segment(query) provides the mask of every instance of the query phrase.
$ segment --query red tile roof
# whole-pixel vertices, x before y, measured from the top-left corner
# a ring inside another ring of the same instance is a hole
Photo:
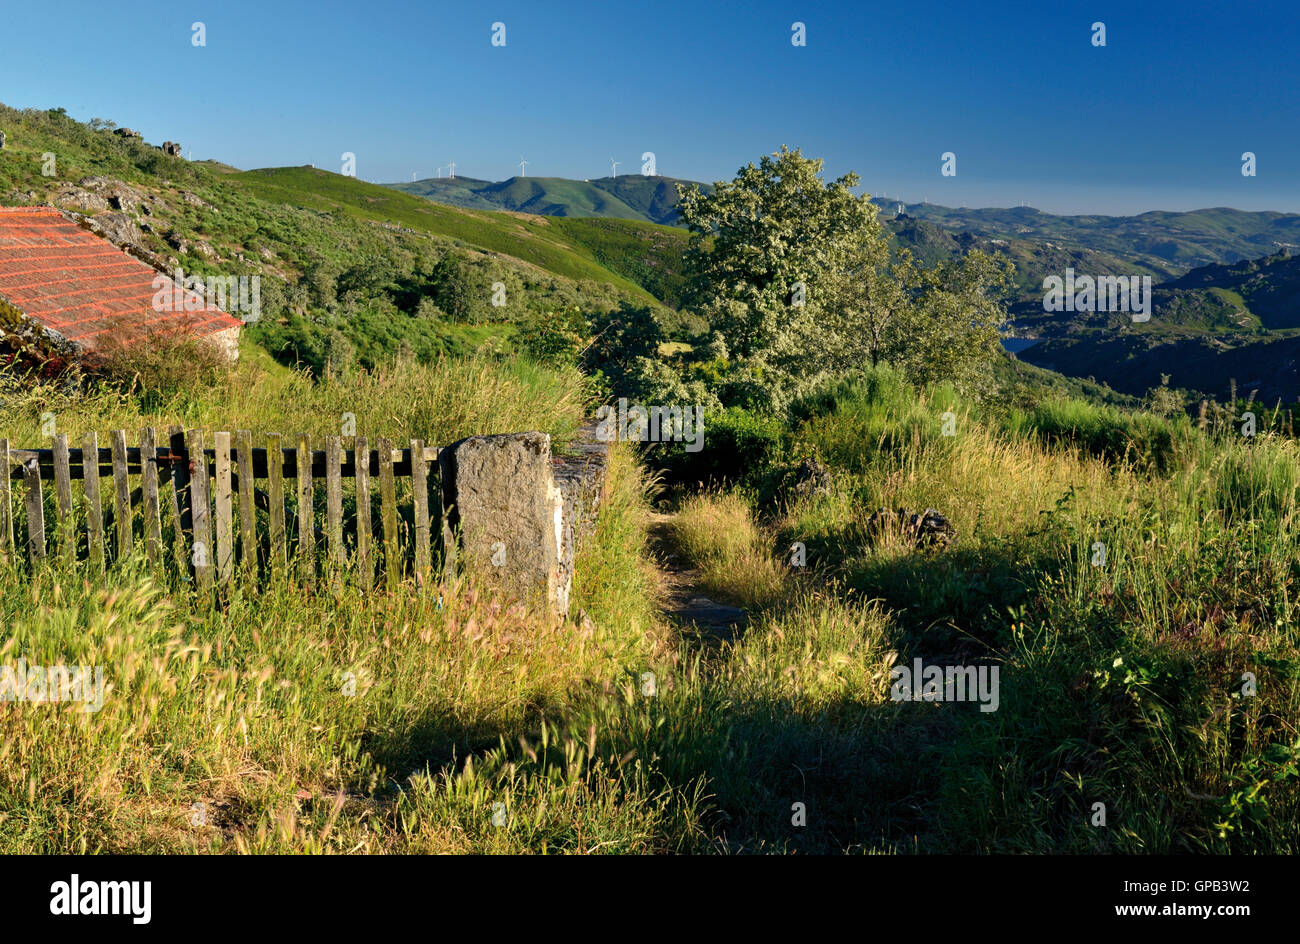
[[[152,302],[156,292],[153,284],[160,272],[51,207],[0,208],[0,297],[35,321],[77,345],[92,350],[109,335],[128,343],[160,331],[185,329],[201,337],[241,326],[242,322],[217,308],[195,312],[154,310]]]

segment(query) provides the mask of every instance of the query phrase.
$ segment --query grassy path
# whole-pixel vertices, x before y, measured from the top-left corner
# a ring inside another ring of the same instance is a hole
[[[748,619],[745,609],[716,602],[700,591],[700,572],[690,567],[682,560],[673,538],[673,523],[676,516],[672,514],[652,513],[649,520],[650,545],[661,575],[660,594],[661,607],[664,615],[685,628],[693,627],[702,634],[708,634],[720,640],[732,640],[741,633]]]

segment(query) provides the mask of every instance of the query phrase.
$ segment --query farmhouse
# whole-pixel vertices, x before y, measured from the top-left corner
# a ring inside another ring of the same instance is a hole
[[[0,207],[0,340],[11,334],[40,341],[63,354],[90,356],[110,345],[130,345],[154,336],[184,334],[212,340],[232,361],[236,356],[241,321],[215,305],[156,306],[159,278],[173,280],[143,253],[127,251],[95,233],[93,222],[46,207]]]

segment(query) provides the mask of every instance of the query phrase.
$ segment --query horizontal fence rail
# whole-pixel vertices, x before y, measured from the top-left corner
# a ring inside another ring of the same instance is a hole
[[[92,431],[73,449],[66,434],[55,435],[52,448],[21,449],[0,438],[0,562],[16,563],[24,556],[34,568],[55,554],[68,562],[82,560],[98,571],[125,561],[141,549],[150,565],[174,571],[205,591],[228,587],[237,575],[255,577],[294,572],[309,583],[325,572],[337,576],[350,569],[368,586],[379,569],[390,587],[410,573],[423,583],[437,560],[445,571],[454,567],[454,544],[447,521],[439,463],[440,450],[417,439],[400,448],[385,438],[328,436],[317,450],[308,435],[264,434],[256,447],[252,431],[215,432],[209,447],[202,431],[172,427],[164,444],[154,428],[142,429],[136,446],[128,446],[126,431],[113,431],[104,447]]]

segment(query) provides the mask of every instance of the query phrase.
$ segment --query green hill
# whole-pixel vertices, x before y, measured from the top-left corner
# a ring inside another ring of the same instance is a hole
[[[466,178],[437,178],[390,184],[390,188],[424,197],[436,202],[468,209],[494,209],[562,217],[600,217],[668,224],[676,223],[677,184],[695,183],[668,177],[630,174],[622,176],[582,181],[555,177],[513,177],[499,183]],[[712,185],[695,184],[707,192]]]
[[[1243,395],[1253,390],[1261,400],[1300,400],[1300,257],[1279,253],[1256,260],[1200,267],[1154,287],[1152,320],[1138,325],[1123,314],[1077,314],[1039,334],[1045,339],[1020,353],[1018,358],[1068,375],[1093,377],[1127,393],[1138,394],[1161,383],[1161,375],[1170,375],[1170,385],[1217,397],[1225,395],[1235,380]],[[1017,317],[1017,326],[1041,327],[1053,317],[1038,309],[1035,317]]]
[[[393,189],[313,168],[298,167],[255,170],[238,175],[232,182],[267,200],[311,208],[325,212],[339,211],[358,218],[401,225],[420,231],[450,238],[474,247],[509,255],[565,278],[606,282],[654,301],[653,296],[629,279],[597,263],[588,248],[562,236],[546,221],[446,207]]]

